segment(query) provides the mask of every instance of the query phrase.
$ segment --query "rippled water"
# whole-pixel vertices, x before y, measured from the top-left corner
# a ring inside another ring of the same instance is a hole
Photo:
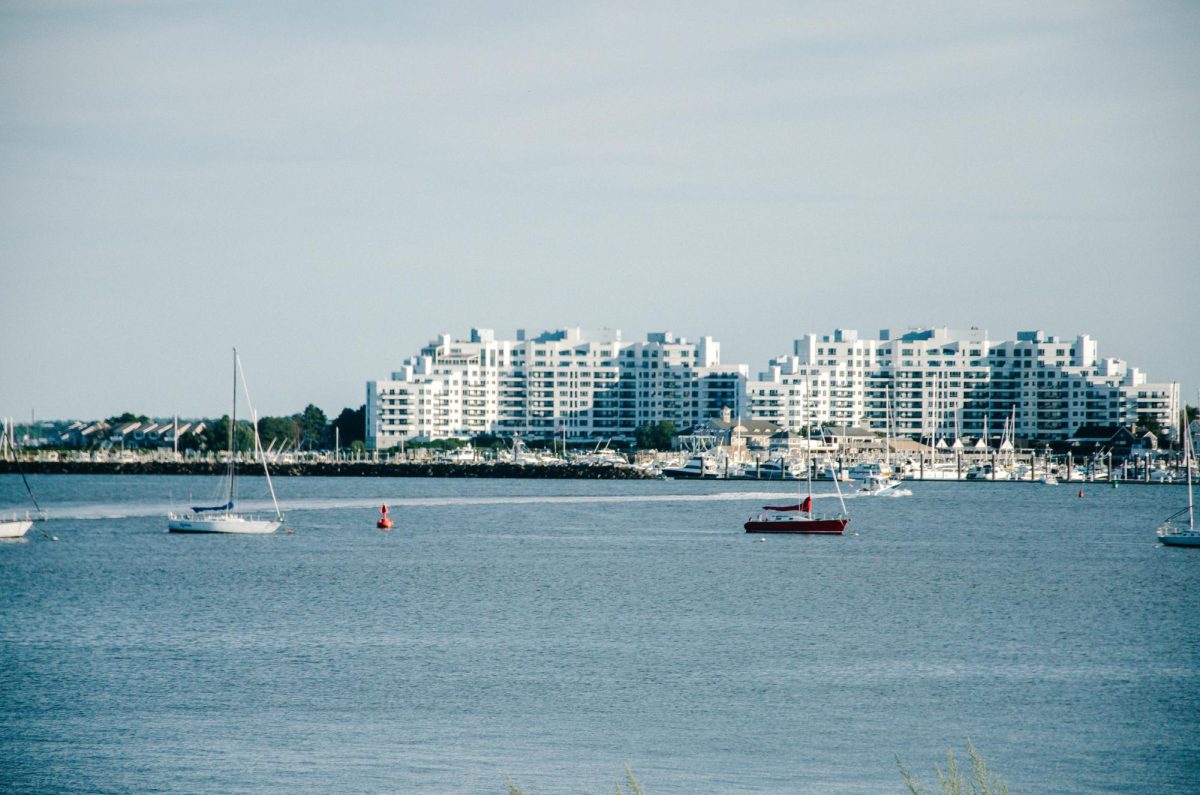
[[[649,792],[902,792],[895,754],[928,783],[950,744],[963,751],[967,735],[1010,783],[1029,792],[1195,792],[1200,779],[1199,550],[1161,549],[1152,530],[1186,498],[1180,487],[1088,487],[1002,484],[913,483],[910,497],[850,499],[852,533],[842,538],[758,537],[741,532],[741,521],[789,487],[751,483],[605,482],[283,478],[277,483],[293,534],[253,537],[168,535],[162,515],[172,504],[210,496],[209,480],[183,477],[43,476],[33,485],[55,518],[22,542],[0,544],[0,791],[377,792],[503,793],[506,776],[538,793],[608,793],[628,763]],[[0,476],[0,513],[21,501],[20,480]],[[394,532],[373,529],[381,502],[392,509]]]

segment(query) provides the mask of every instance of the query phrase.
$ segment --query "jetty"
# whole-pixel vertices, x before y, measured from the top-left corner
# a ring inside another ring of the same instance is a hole
[[[304,461],[271,463],[272,476],[383,477],[580,479],[636,480],[653,479],[655,475],[641,468],[615,465],[559,463],[553,464],[533,464],[486,461],[471,463],[404,461]],[[215,460],[121,460],[99,461],[73,460],[35,460],[22,461],[21,468],[28,474],[210,475],[219,474],[225,470],[226,463]],[[0,462],[0,473],[15,473],[19,470],[12,461]],[[257,472],[249,466],[243,475],[253,477]]]

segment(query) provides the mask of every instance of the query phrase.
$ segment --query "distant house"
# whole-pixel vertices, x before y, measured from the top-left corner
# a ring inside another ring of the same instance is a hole
[[[771,446],[771,438],[782,430],[779,425],[766,420],[749,420],[738,418],[732,418],[730,410],[725,408],[720,418],[711,418],[703,420],[694,427],[689,435],[693,441],[704,440],[712,444],[752,450],[768,450]],[[681,437],[686,443],[687,437]]]
[[[1141,435],[1137,434],[1132,427],[1117,425],[1081,425],[1069,440],[1052,445],[1056,452],[1068,452],[1078,456],[1106,455],[1111,454],[1114,460],[1122,461],[1129,458],[1134,448],[1141,446]]]
[[[830,439],[820,434],[814,434],[811,438],[806,434],[794,431],[785,430],[773,435],[770,441],[770,452],[772,456],[780,455],[793,457],[797,454],[807,451],[817,454],[831,454],[837,452],[837,444]]]
[[[884,446],[884,438],[871,429],[854,426],[834,426],[822,429],[822,435],[825,442],[843,452],[855,452],[869,450],[882,450]]]
[[[176,432],[176,420],[131,421],[111,426],[105,421],[86,422],[76,421],[69,424],[59,435],[59,444],[65,447],[87,448],[100,447],[116,447],[148,449],[172,448],[175,444]],[[202,434],[207,426],[205,422],[196,420],[186,421],[180,420],[177,429],[180,442],[189,436]]]

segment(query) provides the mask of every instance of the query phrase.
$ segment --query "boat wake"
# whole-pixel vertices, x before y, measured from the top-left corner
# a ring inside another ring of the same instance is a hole
[[[909,489],[905,488],[896,488],[880,494],[874,494],[855,492],[850,492],[844,495],[846,500],[857,499],[883,499],[913,496],[913,492]]]

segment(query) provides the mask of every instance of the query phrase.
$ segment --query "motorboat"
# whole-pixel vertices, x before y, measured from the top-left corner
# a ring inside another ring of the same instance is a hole
[[[984,480],[993,481],[1007,481],[1012,479],[1012,475],[1008,470],[1001,466],[993,467],[992,464],[984,462],[975,464],[966,471],[965,480],[976,481]]]
[[[862,496],[879,496],[892,493],[902,484],[901,480],[891,477],[878,476],[867,478],[862,486],[857,493]]]
[[[663,467],[661,471],[664,476],[670,479],[699,479],[708,478],[717,479],[726,477],[725,471],[720,462],[713,456],[701,453],[690,456],[685,463],[679,466]]]
[[[891,478],[893,474],[890,464],[872,461],[870,462],[861,462],[850,468],[848,477],[852,480],[865,480],[883,478]]]

